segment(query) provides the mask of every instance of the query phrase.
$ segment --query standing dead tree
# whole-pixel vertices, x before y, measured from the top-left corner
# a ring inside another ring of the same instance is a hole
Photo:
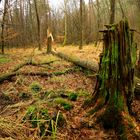
[[[115,4],[116,0],[110,0],[110,24],[113,24],[115,20]]]
[[[54,40],[51,32],[49,28],[47,30],[47,54],[50,54],[52,51],[52,43]]]
[[[104,37],[104,47],[102,55],[101,54],[99,69],[95,91],[92,98],[88,104],[89,106],[93,106],[93,109],[89,111],[89,115],[93,114],[97,116],[98,120],[102,122],[104,127],[107,128],[115,128],[119,135],[119,139],[123,140],[134,139],[134,137],[140,138],[137,127],[136,127],[134,119],[133,120],[131,114],[132,112],[131,107],[131,103],[133,99],[134,93],[134,71],[136,60],[136,45],[133,41],[133,32],[129,28],[128,22],[126,20],[124,21],[120,21],[120,23],[119,24],[107,26],[107,30],[103,31]]]

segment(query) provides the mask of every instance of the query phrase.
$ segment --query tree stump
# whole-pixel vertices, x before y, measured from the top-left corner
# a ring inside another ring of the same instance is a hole
[[[130,139],[137,138],[135,139],[140,138],[137,130],[135,125],[134,118],[133,120],[131,114],[132,112],[131,107],[131,103],[133,99],[134,93],[134,71],[136,60],[136,43],[134,43],[133,38],[133,31],[130,30],[127,20],[123,20],[121,21],[115,25],[111,25],[107,27],[107,30],[103,31],[104,43],[103,53],[101,54],[100,59],[99,70],[97,78],[97,82],[95,87],[95,91],[93,94],[92,100],[89,102],[93,109],[89,111],[89,115],[93,114],[98,117],[98,121],[101,121],[104,127],[109,129],[114,127],[117,131],[119,135],[119,139],[125,140]]]
[[[52,50],[52,39],[50,35],[47,39],[47,54],[50,54]]]
[[[49,27],[47,30],[47,54],[50,54],[52,51],[52,42],[54,41],[51,30]]]

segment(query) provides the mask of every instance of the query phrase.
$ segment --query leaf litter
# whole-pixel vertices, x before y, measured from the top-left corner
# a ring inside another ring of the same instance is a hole
[[[39,136],[38,132],[38,128],[32,128],[28,123],[23,124],[22,120],[29,106],[37,104],[38,106],[42,106],[47,109],[51,117],[55,112],[61,111],[64,116],[66,120],[67,124],[63,127],[58,128],[57,133],[56,139],[65,140],[91,140],[95,139],[102,140],[118,140],[114,130],[106,130],[99,124],[97,124],[92,128],[80,124],[84,123],[84,116],[87,112],[81,107],[86,97],[90,97],[93,92],[96,81],[96,77],[88,77],[79,67],[78,71],[58,76],[45,77],[37,76],[25,76],[21,75],[13,77],[11,81],[4,81],[0,86],[0,131],[0,139],[17,139],[21,140],[28,139],[42,139],[44,138]],[[65,61],[61,59],[60,60],[49,65],[45,65],[44,67],[32,66],[25,66],[18,71],[25,72],[50,72],[48,73],[62,71],[66,69],[76,67],[71,63]],[[9,72],[16,65],[21,63],[29,58],[32,51],[31,49],[26,49],[26,56],[22,49],[18,50],[13,49],[9,51],[11,61],[0,65],[0,70],[2,73]],[[74,107],[69,111],[64,110],[61,106],[55,104],[54,99],[62,95],[66,98],[65,100],[72,103]],[[37,62],[47,62],[52,60],[59,59],[57,57],[38,52],[36,52],[32,59]],[[42,89],[38,94],[33,94],[30,89],[30,85],[35,81],[41,85]],[[139,113],[140,111],[138,107],[140,100],[134,100],[133,106],[133,110],[135,111],[137,118],[140,118]],[[78,95],[77,101],[71,101],[66,97],[72,92],[76,92]],[[89,56],[89,58],[86,57],[89,50],[89,47],[84,51],[78,53],[79,57],[83,56],[82,59],[90,59],[94,58]],[[50,139],[53,137],[45,135],[44,139]],[[93,55],[96,61],[99,60],[98,56]],[[76,51],[71,51],[75,56],[77,53],[77,49]],[[98,53],[102,50],[99,48]],[[29,98],[23,98],[27,96]],[[44,98],[39,98],[42,96]],[[64,49],[60,49],[61,51]]]

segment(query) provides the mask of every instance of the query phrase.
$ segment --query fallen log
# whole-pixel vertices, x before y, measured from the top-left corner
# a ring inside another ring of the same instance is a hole
[[[12,72],[5,74],[1,75],[0,78],[0,83],[4,82],[6,80],[10,80],[12,77],[20,75],[31,76],[39,76],[44,77],[45,76],[49,77],[53,76],[57,76],[70,73],[77,71],[77,69],[72,68],[68,68],[70,69],[67,69],[63,71],[58,71],[50,73],[46,72],[22,72],[16,71],[18,72]]]
[[[94,71],[92,72],[97,72],[98,70],[98,64],[97,63],[92,61],[93,62],[89,61],[82,60],[74,56],[72,56],[72,57],[60,52],[52,51],[52,54],[57,56],[63,59],[73,63],[83,68],[84,68]]]
[[[74,64],[87,69],[92,70],[92,71],[97,73],[99,68],[98,64],[96,62],[92,62],[80,60],[81,59],[75,56],[70,56],[65,54],[61,52],[52,51],[52,54],[57,56],[67,61],[74,63]],[[135,87],[135,94],[140,95],[140,79],[137,77],[135,77],[135,84],[136,82]]]

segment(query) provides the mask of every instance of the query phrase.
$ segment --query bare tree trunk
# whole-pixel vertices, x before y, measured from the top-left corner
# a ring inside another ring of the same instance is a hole
[[[96,0],[97,4],[97,32],[95,45],[99,44],[98,43],[99,34],[100,22],[100,5],[99,0]]]
[[[63,46],[65,46],[67,42],[67,2],[69,1],[65,0],[64,1],[64,7],[65,21],[65,30],[64,39]]]
[[[2,54],[4,54],[4,50],[5,42],[4,37],[5,23],[6,16],[8,5],[8,0],[5,0],[4,6],[4,10],[2,20],[1,29],[2,27],[1,38],[1,50]]]
[[[110,0],[110,24],[113,24],[115,21],[115,7],[116,3],[115,5],[116,1],[117,0]]]
[[[20,0],[20,23],[22,27],[21,29],[20,29],[22,34],[21,39],[21,45],[24,46],[25,49],[25,42],[26,44],[25,39],[25,35],[26,37],[25,31],[25,27],[24,14],[25,11],[24,6],[24,0]]]
[[[80,50],[83,49],[83,0],[80,0],[80,43],[79,48]]]
[[[39,48],[37,49],[41,50],[41,42],[40,29],[40,22],[38,10],[37,5],[37,1],[35,0],[34,1],[36,14],[37,22],[38,36],[38,46]]]

